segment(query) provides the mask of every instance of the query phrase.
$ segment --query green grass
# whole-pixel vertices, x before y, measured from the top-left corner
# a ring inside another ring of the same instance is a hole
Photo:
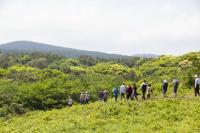
[[[27,133],[31,132],[58,133],[62,132],[77,133],[102,133],[106,132],[113,133],[149,132],[178,132],[182,133],[189,132],[200,132],[200,98],[188,98],[190,97],[182,98],[178,98],[164,98],[154,99],[147,101],[124,101],[116,103],[112,99],[108,103],[104,103],[98,102],[83,106],[79,105],[76,105],[72,107],[58,110],[44,111],[38,111],[30,112],[22,116],[16,116],[8,120],[4,121],[0,121],[0,133]]]

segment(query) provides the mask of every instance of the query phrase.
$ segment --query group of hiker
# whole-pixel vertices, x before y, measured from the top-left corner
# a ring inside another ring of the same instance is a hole
[[[86,90],[85,94],[84,92],[81,92],[80,97],[80,103],[81,105],[86,104],[88,104],[90,100],[90,96],[88,92]],[[70,107],[71,107],[73,102],[72,103],[72,99],[69,95],[69,97],[67,101],[67,105]]]
[[[130,85],[126,86],[125,85],[124,81],[118,90],[117,86],[116,88],[115,86],[113,90],[113,94],[116,102],[118,98],[118,95],[120,95],[121,100],[126,97],[127,100],[132,99],[130,100],[136,99],[137,101],[137,96],[141,94],[137,93],[137,88],[136,84],[133,84],[133,86]],[[142,94],[141,93],[142,97],[142,100],[150,99],[152,94],[153,94],[153,90],[151,84],[148,84],[146,80],[144,80],[140,87]],[[166,94],[168,90],[168,81],[166,80],[164,80],[162,84],[162,92],[164,97],[166,97]],[[173,91],[175,97],[177,94],[178,87],[179,85],[179,81],[175,78],[172,83],[173,85]]]
[[[103,91],[99,91],[98,98],[99,96],[99,101],[102,101],[107,102],[109,91],[105,90]]]
[[[135,83],[131,86],[130,84],[126,86],[124,81],[122,84],[119,88],[119,90],[117,86],[114,87],[112,91],[115,100],[117,102],[119,94],[121,100],[125,99],[130,100],[134,100],[134,99],[138,100],[138,95],[142,95],[142,100],[150,99],[153,93],[153,89],[151,84],[148,84],[146,80],[144,80],[141,85],[140,88],[142,94],[139,94],[137,91],[137,87]],[[90,96],[88,92],[86,90],[85,94],[83,91],[80,95],[80,103],[81,105],[86,104],[90,101]],[[109,91],[105,90],[101,90],[103,91],[99,91],[98,95],[99,99],[99,101],[102,101],[107,102],[107,100],[109,96]],[[199,93],[200,85],[200,79],[197,74],[196,76],[195,74],[195,83],[194,90],[195,96],[199,96],[200,92]],[[176,77],[172,80],[173,92],[174,97],[178,96],[177,95],[179,85],[179,81]],[[162,83],[162,89],[163,97],[166,97],[169,85],[168,81],[165,78]],[[73,98],[69,97],[68,102],[68,106],[72,106],[72,99]]]
[[[172,82],[173,88],[173,92],[174,96],[177,96],[177,93],[179,85],[179,80],[175,78],[174,78]],[[162,84],[162,88],[163,96],[166,97],[166,94],[168,90],[168,81],[166,80],[164,80]]]
[[[137,91],[137,87],[136,84],[133,84],[133,86],[130,85],[126,86],[124,82],[123,82],[119,89],[116,87],[115,86],[113,90],[113,94],[116,102],[118,98],[118,95],[120,95],[120,99],[122,100],[125,99],[130,100],[134,100],[134,99],[138,100],[137,96],[140,95]],[[153,93],[152,89],[151,84],[146,84],[148,83],[144,80],[145,81],[141,84],[140,88],[142,92],[142,99],[145,100],[146,98],[149,99],[150,99],[150,98]]]

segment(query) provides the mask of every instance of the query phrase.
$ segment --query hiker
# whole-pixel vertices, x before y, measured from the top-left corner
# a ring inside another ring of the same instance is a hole
[[[133,92],[133,90],[130,84],[127,88],[126,92],[126,96],[127,100],[131,99],[131,96]]]
[[[85,93],[82,92],[80,96],[80,103],[81,105],[85,104],[85,97],[86,99]]]
[[[145,95],[147,87],[147,84],[145,79],[144,81],[141,85],[140,89],[142,90],[142,100],[145,100]]]
[[[162,84],[162,86],[163,96],[166,97],[167,90],[168,88],[168,84],[167,80],[164,80]]]
[[[70,108],[72,105],[72,99],[69,95],[69,97],[67,101],[67,104]]]
[[[118,94],[118,88],[116,87],[114,87],[113,92],[114,97],[116,102],[117,102]]]
[[[133,84],[133,91],[131,99],[133,100],[135,98],[137,100],[138,93],[137,92],[137,88],[136,84]]]
[[[102,101],[103,99],[103,95],[104,97],[103,91],[99,91],[99,101]]]
[[[90,100],[90,96],[88,92],[86,90],[85,99],[85,103],[88,104]]]
[[[152,89],[151,84],[148,84],[147,89],[147,99],[150,99],[153,92]]]
[[[199,92],[200,84],[200,79],[197,74],[196,76],[195,74],[195,88],[194,86],[195,92],[195,97],[199,96]]]
[[[172,82],[173,86],[173,90],[174,96],[175,98],[177,96],[177,92],[179,84],[179,82],[175,77]]]
[[[104,102],[107,102],[109,92],[106,90],[104,91],[103,92],[103,98]]]
[[[125,99],[125,95],[126,87],[124,81],[120,87],[120,93],[121,101],[124,97]]]

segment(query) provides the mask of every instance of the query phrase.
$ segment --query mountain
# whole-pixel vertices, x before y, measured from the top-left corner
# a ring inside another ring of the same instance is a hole
[[[159,57],[159,55],[153,54],[136,54],[132,56],[138,57],[151,58],[155,58]]]
[[[91,51],[84,50],[80,50],[69,48],[62,47],[58,46],[49,45],[49,44],[40,43],[29,41],[14,41],[16,42],[11,42],[3,44],[0,45],[0,51],[10,53],[10,52],[19,53],[30,53],[34,52],[51,53],[60,55],[64,55],[66,57],[73,57],[71,58],[82,56],[86,56],[97,57],[109,59],[124,58],[128,58],[129,56],[122,55],[116,54],[110,54],[101,52]]]
[[[35,42],[29,41],[14,41],[16,42],[12,42],[1,44],[0,47],[0,51],[8,53],[13,53],[11,52],[18,53],[31,53],[35,52],[50,53],[55,54],[62,55],[66,57],[71,57],[73,58],[81,56],[87,56],[103,58],[108,59],[128,58],[133,56],[122,55],[118,54],[110,54],[102,52],[93,51],[81,50],[69,48],[62,47],[58,46],[54,46],[49,44]],[[139,57],[152,58],[157,57],[156,55],[148,54],[137,54],[139,55],[134,55],[134,57]]]

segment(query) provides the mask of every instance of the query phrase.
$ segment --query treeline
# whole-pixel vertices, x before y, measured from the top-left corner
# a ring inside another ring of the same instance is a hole
[[[70,96],[77,102],[79,99],[80,92],[87,91],[90,93],[92,101],[96,102],[99,90],[107,90],[112,91],[113,86],[119,86],[124,80],[127,84],[131,84],[134,82],[141,84],[142,80],[146,79],[150,83],[151,83],[158,92],[162,82],[165,78],[169,80],[175,77],[179,79],[181,85],[180,88],[183,89],[191,88],[193,85],[193,75],[199,74],[200,66],[200,52],[195,53],[190,53],[186,55],[178,57],[168,56],[162,56],[156,59],[150,59],[135,57],[120,59],[112,59],[94,58],[86,56],[81,56],[78,58],[68,58],[59,55],[38,53],[9,54],[1,53],[0,56],[0,116],[2,117],[17,114],[22,114],[31,110],[46,110],[54,108],[62,108],[66,106],[68,96]]]

